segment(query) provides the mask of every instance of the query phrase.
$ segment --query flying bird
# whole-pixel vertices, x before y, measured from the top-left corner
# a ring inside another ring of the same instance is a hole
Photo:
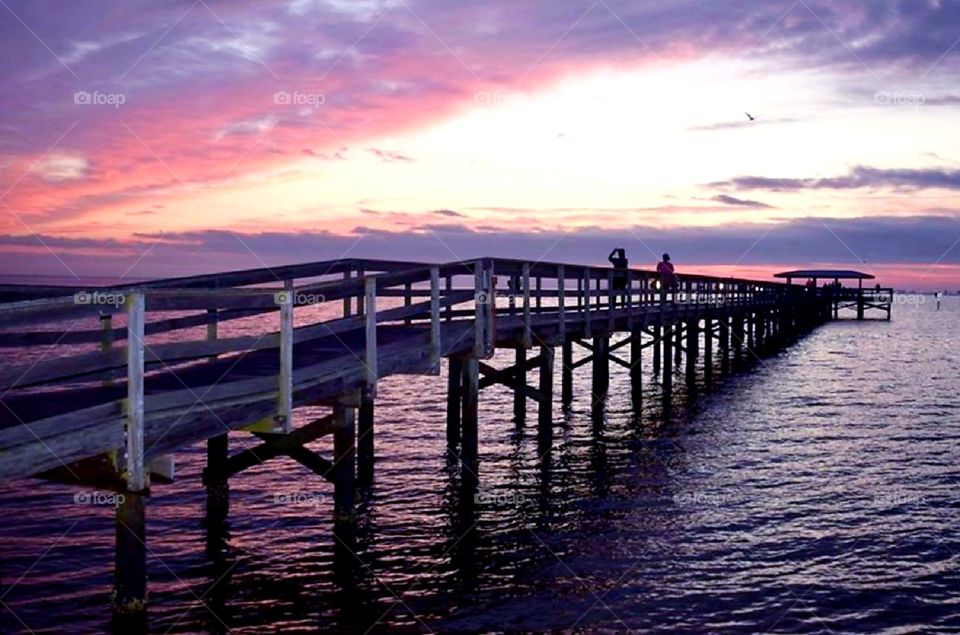
[[[755,121],[755,117],[750,114],[750,113],[747,112],[743,113],[747,116],[750,121]]]

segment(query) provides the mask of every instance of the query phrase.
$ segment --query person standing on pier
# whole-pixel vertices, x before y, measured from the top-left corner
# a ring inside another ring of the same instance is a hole
[[[609,255],[608,259],[614,267],[614,271],[612,279],[614,293],[611,294],[611,302],[612,306],[616,306],[617,298],[621,296],[624,306],[626,302],[624,291],[628,285],[628,260],[625,254],[625,249],[621,248],[614,248]]]
[[[676,281],[675,269],[668,253],[664,253],[661,260],[657,266],[657,272],[660,278],[661,300],[665,302],[667,291],[675,291]]]

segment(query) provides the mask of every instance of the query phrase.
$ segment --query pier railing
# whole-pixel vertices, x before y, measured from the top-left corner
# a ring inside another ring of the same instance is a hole
[[[291,432],[293,408],[316,402],[315,387],[333,382],[375,393],[378,378],[396,371],[438,373],[444,339],[452,327],[472,335],[472,354],[481,358],[493,355],[500,323],[518,326],[525,346],[532,346],[535,324],[555,323],[562,337],[569,323],[588,330],[599,321],[655,311],[665,314],[712,307],[736,308],[789,303],[810,293],[802,287],[784,283],[680,274],[668,289],[654,272],[504,259],[485,258],[434,265],[397,261],[348,259],[156,281],[139,285],[65,290],[66,295],[0,303],[0,348],[22,360],[0,370],[0,391],[8,396],[86,387],[94,402],[51,416],[21,417],[8,408],[0,435],[0,478],[33,474],[98,454],[115,453],[132,492],[145,488],[149,459],[205,436],[189,430],[197,410],[215,412],[223,425],[275,432]],[[200,364],[222,364],[205,385],[171,382],[168,390],[146,392],[145,382],[153,374],[177,375]],[[314,353],[308,363],[295,363],[295,352],[331,338],[356,357],[356,365]],[[237,360],[255,353],[270,370],[262,376],[220,381]],[[30,289],[5,289],[7,295],[30,296]],[[402,351],[407,367],[401,367],[394,357]],[[393,339],[379,341],[386,328]]]

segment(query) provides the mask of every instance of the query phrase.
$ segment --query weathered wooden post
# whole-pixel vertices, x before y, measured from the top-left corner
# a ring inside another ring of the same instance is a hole
[[[280,357],[278,383],[278,411],[279,427],[281,432],[288,433],[292,430],[293,392],[293,329],[294,293],[291,279],[284,282],[284,292],[278,296],[280,307]]]
[[[572,402],[573,398],[573,345],[571,341],[564,340],[562,346],[562,396],[561,400],[564,408],[568,408]]]
[[[730,320],[729,316],[725,315],[719,320],[719,337],[721,361],[721,369],[725,371],[729,368],[730,356]]]
[[[364,357],[365,383],[359,394],[356,422],[357,431],[356,446],[357,476],[362,483],[369,484],[373,479],[375,456],[375,400],[377,392],[378,375],[377,324],[376,277],[370,276],[364,278],[364,287],[363,300],[365,332],[365,352]]]
[[[116,510],[115,577],[114,610],[117,615],[135,615],[145,612],[147,597],[145,499],[149,484],[144,459],[144,363],[145,298],[141,291],[125,295],[127,318],[127,397],[124,405],[125,423],[125,448],[121,464],[127,487],[118,496]]]
[[[413,302],[413,289],[412,282],[407,282],[404,286],[404,308],[408,309],[412,306]],[[412,324],[412,318],[408,315],[404,320],[404,324],[408,325]]]
[[[601,335],[597,334],[593,338],[592,379],[592,408],[595,410],[603,408],[604,402],[608,391],[609,381],[609,334],[605,334]]]
[[[686,327],[686,347],[687,351],[686,360],[686,373],[688,380],[694,379],[696,370],[696,362],[698,355],[699,323],[695,318],[687,322]]]
[[[552,346],[544,345],[540,347],[539,380],[539,390],[541,397],[538,407],[538,431],[542,439],[552,438],[552,413],[553,391],[554,351]]]
[[[515,363],[513,375],[514,388],[513,393],[513,400],[514,422],[521,423],[525,422],[526,402],[526,394],[524,389],[526,385],[526,350],[523,346],[515,348]]]
[[[561,263],[558,267],[557,279],[558,301],[559,339],[562,349],[561,368],[561,406],[567,409],[572,401],[573,363],[573,349],[572,342],[568,341],[566,326],[566,296],[565,267]]]
[[[590,303],[591,292],[590,285],[590,270],[585,268],[581,286],[581,301],[583,310],[584,330],[583,336],[587,338],[591,337],[591,315],[592,307]]]
[[[352,304],[352,295],[348,295],[343,298],[343,317],[350,317],[352,310],[351,308]],[[352,270],[348,268],[343,271],[343,279],[345,283],[350,280],[352,276]]]
[[[678,368],[682,361],[682,355],[684,331],[684,325],[683,321],[677,321],[673,326],[675,334],[674,352],[675,356],[675,363]],[[669,357],[665,358],[669,360]]]
[[[354,397],[341,399],[333,408],[337,423],[334,433],[334,520],[336,524],[351,523],[357,521],[354,509],[356,482],[356,419],[355,408],[359,399],[359,395]]]
[[[642,330],[637,329],[630,331],[630,369],[631,391],[632,402],[636,410],[639,410],[642,393]]]
[[[523,310],[523,346],[526,348],[532,348],[531,302],[530,293],[530,264],[525,261],[522,265]]]
[[[442,349],[442,337],[440,313],[440,288],[439,267],[433,266],[430,270],[430,351],[429,349],[431,367],[429,372],[433,375],[439,375],[441,362]]]
[[[758,316],[757,325],[756,341],[758,350],[764,350],[768,343],[767,322],[769,318],[769,313],[764,307]]]
[[[661,324],[657,324],[653,326],[653,361],[652,359],[654,375],[659,375],[661,370],[661,351],[664,331]]]
[[[713,343],[715,330],[713,319],[707,316],[704,320],[704,325],[703,329],[704,337],[703,345],[704,371],[705,380],[708,384],[712,380],[713,372]]]
[[[460,443],[461,430],[462,380],[464,371],[463,357],[449,357],[448,362],[447,418],[447,446],[449,450],[454,451]]]
[[[462,385],[462,423],[461,460],[464,478],[477,476],[478,464],[478,407],[479,385],[479,360],[476,356],[466,357],[463,364]]]
[[[663,326],[662,346],[664,362],[662,371],[662,387],[664,397],[669,397],[672,393],[673,376],[674,368],[670,360],[673,360],[673,345],[674,335],[672,331],[672,325],[666,322]]]

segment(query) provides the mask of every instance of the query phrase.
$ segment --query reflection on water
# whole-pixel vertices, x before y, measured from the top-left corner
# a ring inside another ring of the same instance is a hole
[[[941,632],[960,629],[956,488],[960,433],[957,346],[960,306],[950,297],[936,314],[932,304],[897,308],[894,322],[830,323],[788,350],[698,389],[694,400],[678,377],[675,410],[665,418],[656,386],[649,380],[640,412],[633,410],[627,374],[614,365],[608,408],[602,422],[590,418],[588,367],[578,370],[573,410],[556,417],[552,451],[538,439],[534,414],[521,426],[511,420],[512,396],[505,388],[488,388],[481,395],[481,478],[475,487],[463,482],[445,450],[444,379],[396,377],[382,382],[377,409],[378,457],[374,482],[360,492],[360,521],[354,530],[333,533],[331,486],[289,459],[274,459],[230,481],[229,513],[224,521],[209,513],[200,475],[206,454],[202,445],[179,455],[177,482],[157,487],[147,505],[152,632],[425,631],[451,632],[571,629],[651,632]],[[0,494],[6,521],[1,528],[2,630],[89,632],[108,628],[113,555],[113,513],[108,504],[75,501],[75,489],[31,481],[5,485]],[[329,456],[331,441],[325,438],[313,446]]]

